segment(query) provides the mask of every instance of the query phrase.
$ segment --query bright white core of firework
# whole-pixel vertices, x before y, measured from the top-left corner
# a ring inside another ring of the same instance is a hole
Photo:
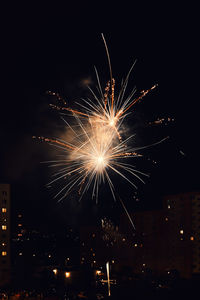
[[[102,155],[97,156],[94,160],[94,163],[96,166],[97,171],[104,171],[102,170],[106,167],[107,163],[106,158]]]

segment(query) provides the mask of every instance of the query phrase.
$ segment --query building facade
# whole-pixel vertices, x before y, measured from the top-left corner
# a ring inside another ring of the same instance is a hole
[[[200,274],[200,192],[193,192],[189,193],[183,193],[172,195],[166,196],[163,201],[165,214],[168,221],[168,243],[170,243],[169,252],[169,263],[171,268],[175,268],[179,270],[183,274],[187,277]]]
[[[0,286],[4,286],[10,282],[11,272],[11,268],[10,241],[10,185],[8,184],[0,184]]]
[[[163,209],[155,211],[136,212],[132,217],[136,230],[134,238],[135,240],[133,249],[126,248],[126,255],[124,256],[124,264],[131,265],[135,272],[144,272],[145,267],[151,269],[159,274],[168,273],[169,275],[172,270],[177,270],[182,277],[189,278],[194,275],[200,275],[200,192],[192,192],[188,193],[181,193],[172,195],[168,195],[163,198]],[[124,214],[121,219],[121,223],[120,227],[125,231],[130,231],[130,226],[128,218]]]
[[[124,232],[129,232],[127,240],[124,244],[123,252],[119,248],[118,257],[118,261],[123,263],[123,265],[130,266],[134,273],[143,273],[147,270],[152,270],[158,274],[162,273],[162,271],[169,268],[168,263],[166,257],[166,240],[167,229],[165,221],[165,213],[161,210],[156,211],[144,211],[135,213],[131,216],[135,226],[136,230],[134,232],[126,215],[122,215],[120,225],[120,229]]]

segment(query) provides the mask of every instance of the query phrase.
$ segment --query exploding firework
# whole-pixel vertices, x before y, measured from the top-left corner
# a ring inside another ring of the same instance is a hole
[[[142,91],[139,97],[135,97],[135,88],[127,97],[125,96],[130,74],[133,68],[134,63],[124,81],[118,95],[115,94],[115,81],[113,77],[108,49],[103,34],[102,36],[105,44],[110,70],[110,78],[104,90],[102,88],[97,70],[95,69],[98,86],[98,94],[89,87],[92,97],[84,100],[78,104],[81,109],[74,109],[68,106],[65,100],[57,93],[47,92],[57,97],[61,104],[57,106],[52,105],[52,107],[60,111],[65,125],[67,125],[66,135],[62,139],[39,137],[39,139],[55,146],[63,152],[59,159],[47,162],[57,170],[48,185],[50,186],[55,183],[64,179],[64,184],[54,197],[58,197],[59,201],[67,197],[72,190],[76,189],[80,195],[80,199],[92,187],[92,196],[98,201],[99,186],[107,182],[114,199],[116,198],[114,186],[112,179],[111,173],[115,173],[135,188],[137,188],[135,181],[136,179],[144,183],[143,177],[148,175],[136,169],[134,165],[127,162],[127,158],[135,159],[143,155],[137,152],[143,148],[132,147],[131,143],[134,138],[135,134],[130,135],[128,138],[123,138],[123,129],[122,125],[125,119],[129,114],[130,109],[144,97],[148,93],[156,87],[156,84],[146,91]],[[73,124],[67,121],[69,114],[73,117]]]

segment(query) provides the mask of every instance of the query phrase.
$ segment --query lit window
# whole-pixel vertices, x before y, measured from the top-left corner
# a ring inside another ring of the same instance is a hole
[[[94,232],[92,235],[93,239],[95,236]]]
[[[168,221],[168,217],[167,218],[166,216],[165,221]]]
[[[95,259],[94,262],[93,260],[94,264],[96,263]]]
[[[171,207],[168,203],[168,209],[172,208]]]
[[[67,260],[68,261],[71,259],[68,257]]]
[[[134,247],[137,247],[139,245],[136,243],[135,242]]]
[[[18,224],[18,227],[21,227],[22,225],[23,224]]]
[[[124,238],[121,240],[124,242],[127,240]]]
[[[7,228],[7,226],[6,225],[2,225],[2,230],[6,230]]]
[[[101,270],[97,270],[96,273],[98,275],[102,274],[101,273]]]
[[[3,241],[2,246],[6,246],[6,243],[4,242]]]
[[[6,251],[2,251],[2,256],[6,256],[7,254],[7,252]]]
[[[2,208],[2,213],[6,213],[7,209],[6,208]]]
[[[194,239],[193,235],[192,237],[191,235],[190,240],[193,241]]]
[[[113,265],[115,262],[113,259],[112,261]]]
[[[48,257],[51,258],[51,254],[49,254]]]
[[[181,228],[180,233],[181,234],[185,233],[184,232]]]
[[[93,253],[93,256],[95,256],[95,253]]]
[[[20,251],[19,256],[22,256],[22,252],[21,253]]]

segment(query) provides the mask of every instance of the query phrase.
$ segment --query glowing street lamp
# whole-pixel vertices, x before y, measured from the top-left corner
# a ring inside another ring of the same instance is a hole
[[[65,276],[66,278],[70,278],[70,272],[65,272]]]
[[[97,270],[96,273],[96,275],[101,275],[101,270]]]
[[[53,272],[56,276],[58,272],[58,270],[57,269],[53,269]]]

